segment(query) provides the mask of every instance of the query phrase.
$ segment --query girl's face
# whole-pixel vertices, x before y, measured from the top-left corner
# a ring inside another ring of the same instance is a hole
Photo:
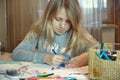
[[[67,16],[66,12],[64,8],[60,8],[62,9],[58,10],[55,16],[52,20],[53,29],[55,33],[59,35],[63,34],[69,30],[71,26],[71,22]]]

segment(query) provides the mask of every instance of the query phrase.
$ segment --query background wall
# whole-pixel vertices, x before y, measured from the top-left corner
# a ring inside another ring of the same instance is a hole
[[[8,43],[7,47],[7,50],[11,52],[24,38],[27,33],[31,27],[34,22],[37,21],[38,17],[38,12],[37,12],[39,8],[39,0],[6,0],[6,5],[7,15],[6,13],[7,17],[7,34],[8,32],[7,36],[8,35],[7,39],[8,37],[7,43],[8,41],[7,45]]]
[[[12,52],[12,51],[23,39],[31,27],[33,23],[37,21],[40,16],[39,15],[39,11],[40,11],[44,12],[42,11],[44,10],[46,5],[43,4],[47,4],[48,0],[0,0],[0,42],[1,40],[3,44],[4,43],[6,51],[11,52]]]
[[[6,1],[7,0],[0,0],[0,42],[2,42],[2,50],[6,49],[3,47],[6,47],[7,41],[7,31],[6,27],[7,29],[6,24],[6,3],[5,5]]]

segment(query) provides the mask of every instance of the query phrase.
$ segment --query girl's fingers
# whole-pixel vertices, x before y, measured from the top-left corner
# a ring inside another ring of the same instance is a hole
[[[78,59],[74,58],[70,60],[66,66],[66,68],[73,68],[78,67],[80,63]]]
[[[65,61],[65,57],[62,55],[55,55],[53,58],[52,63],[55,65],[59,65]]]

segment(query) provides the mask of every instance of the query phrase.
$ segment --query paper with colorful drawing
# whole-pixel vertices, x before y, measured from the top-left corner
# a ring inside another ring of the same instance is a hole
[[[8,73],[4,75],[4,79],[2,79],[3,77],[3,75],[0,75],[0,80],[6,80],[10,78],[13,80],[17,80],[17,79],[19,80],[19,78],[28,78],[36,76],[39,77],[45,77],[49,76],[47,77],[51,76],[49,77],[53,76],[52,77],[56,76],[63,77],[75,77],[76,79],[83,80],[87,80],[87,77],[86,79],[85,74],[86,74],[89,72],[83,73],[78,69],[80,68],[75,68],[67,69],[62,67],[50,66],[46,64],[37,64],[30,62],[17,62],[19,63],[5,64],[0,64],[0,70],[1,70],[0,72],[5,71],[9,72]],[[16,69],[17,71],[17,72],[15,71]],[[2,74],[1,72],[0,74]],[[10,75],[7,75],[8,74]]]

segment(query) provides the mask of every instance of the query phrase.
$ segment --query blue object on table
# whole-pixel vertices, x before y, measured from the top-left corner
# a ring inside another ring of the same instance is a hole
[[[68,77],[66,78],[64,79],[66,80],[78,80],[74,77]]]
[[[65,67],[65,63],[63,63],[58,66]]]

